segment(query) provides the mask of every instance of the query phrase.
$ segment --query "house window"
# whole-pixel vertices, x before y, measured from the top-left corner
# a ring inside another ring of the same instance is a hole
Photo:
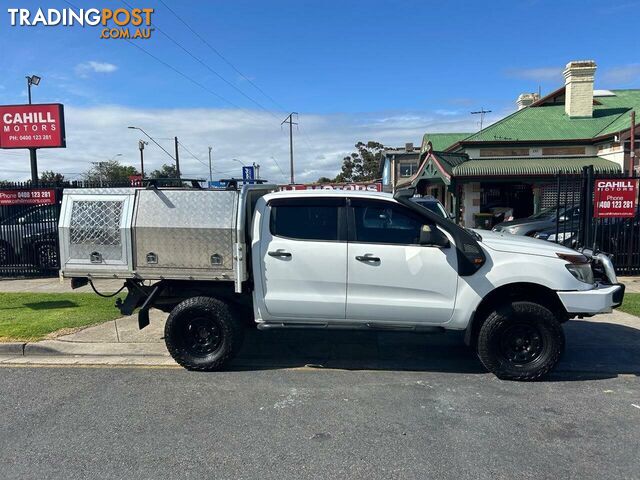
[[[557,156],[568,155],[583,155],[587,152],[585,147],[546,147],[541,150],[543,155]]]
[[[415,161],[411,163],[402,163],[399,167],[400,177],[410,177],[414,175],[417,171],[418,167],[418,165]]]
[[[529,148],[501,148],[497,149],[480,149],[480,157],[508,157],[529,156]]]

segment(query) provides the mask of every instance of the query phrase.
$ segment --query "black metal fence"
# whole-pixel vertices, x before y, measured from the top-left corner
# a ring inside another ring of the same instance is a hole
[[[44,183],[33,185],[29,182],[23,183],[0,183],[0,277],[56,276],[59,268],[59,256],[58,223],[63,192],[63,188],[120,187],[131,185],[127,182],[84,182]]]
[[[57,228],[64,188],[129,187],[129,181],[119,182],[87,182],[81,181],[52,184],[41,183],[35,186],[30,183],[0,183],[0,277],[56,276],[59,268],[59,246]],[[618,274],[640,275],[640,206],[636,200],[634,218],[594,218],[594,187],[596,180],[609,179],[613,180],[630,179],[622,175],[594,175],[592,168],[587,168],[580,174],[561,174],[556,177],[555,187],[545,193],[553,197],[556,220],[552,229],[539,237],[574,248],[590,247],[611,254]],[[640,177],[632,177],[637,181]]]
[[[592,168],[586,168],[581,175],[558,175],[557,180],[557,197],[555,230],[546,239],[575,248],[592,248],[612,255],[617,274],[640,275],[640,205],[636,197],[634,204],[635,216],[628,218],[594,218],[594,205],[596,198],[595,185],[598,180],[631,180],[637,182],[640,176],[629,177],[622,174],[595,175]]]

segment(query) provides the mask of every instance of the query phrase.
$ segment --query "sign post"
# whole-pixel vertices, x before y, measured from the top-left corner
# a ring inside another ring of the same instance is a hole
[[[255,179],[255,168],[252,166],[243,166],[242,169],[242,176],[243,180],[245,183],[249,182],[249,183],[254,181]]]
[[[636,213],[638,194],[638,181],[633,179],[600,179],[595,181],[594,208],[594,218],[630,218],[634,217]]]

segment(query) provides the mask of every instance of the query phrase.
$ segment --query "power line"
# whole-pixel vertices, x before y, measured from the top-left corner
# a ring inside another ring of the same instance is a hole
[[[274,156],[269,157],[272,159],[277,167],[280,171],[284,179],[286,180],[287,177],[285,173],[277,161]]]
[[[199,87],[223,101],[238,109],[243,110],[241,107],[231,101],[211,90],[202,84],[161,59],[129,39],[125,39],[127,42],[140,50],[149,56],[173,71],[189,81],[195,85]]]
[[[214,47],[194,29],[181,17],[162,0],[159,0],[162,5],[168,10],[181,22],[199,39],[212,51],[228,65],[239,75],[261,93],[275,105],[283,110],[287,110],[249,78],[246,76],[230,61],[218,50]]]
[[[209,166],[198,157],[189,150],[189,148],[180,141],[178,143],[196,160],[200,163],[206,167],[208,167]]]
[[[156,23],[150,23],[154,28],[182,50],[188,55],[199,63],[225,83],[249,100],[261,109],[277,118],[277,117],[259,102],[248,95],[235,85],[224,77],[218,72],[212,68],[188,49],[158,26]],[[129,3],[124,0],[120,1],[129,8],[133,8]]]

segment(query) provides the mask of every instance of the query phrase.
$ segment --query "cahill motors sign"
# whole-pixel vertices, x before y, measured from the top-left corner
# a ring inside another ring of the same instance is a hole
[[[637,189],[638,185],[637,180],[631,179],[604,179],[595,181],[594,210],[594,218],[615,217],[633,217],[636,215],[638,194]]]
[[[62,104],[30,104],[28,105],[14,105],[0,106],[0,148],[6,149],[21,148],[45,148],[66,147],[64,125],[64,112]]]

